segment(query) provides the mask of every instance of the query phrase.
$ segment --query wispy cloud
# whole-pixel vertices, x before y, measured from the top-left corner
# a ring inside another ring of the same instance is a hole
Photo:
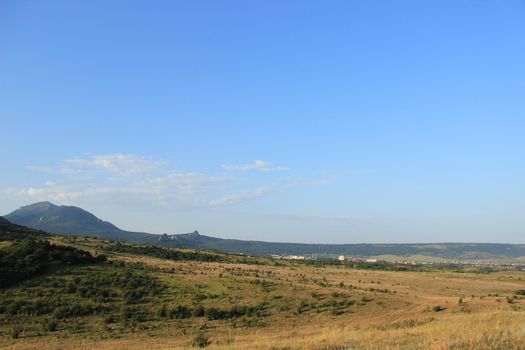
[[[289,168],[281,166],[276,166],[266,161],[262,160],[255,160],[254,162],[232,165],[221,165],[222,169],[229,172],[242,171],[247,171],[254,170],[267,172],[270,171],[274,171],[289,170]]]
[[[319,176],[310,179],[287,173],[287,176],[264,175],[269,172],[287,170],[289,168],[274,165],[268,161],[256,160],[250,163],[231,165],[222,165],[215,174],[169,168],[168,161],[139,155],[115,153],[113,154],[92,154],[67,159],[54,166],[46,165],[30,165],[25,168],[33,172],[39,172],[49,177],[47,182],[39,185],[32,184],[3,190],[7,195],[32,199],[74,203],[82,203],[86,201],[148,206],[158,206],[172,208],[185,208],[230,206],[264,197],[273,192],[282,191],[299,186],[323,186],[332,184],[342,177],[367,174],[367,171],[337,172],[321,172]],[[329,221],[351,221],[343,218],[328,218]],[[256,176],[253,171],[262,173]],[[320,216],[315,220],[323,220]]]
[[[42,173],[51,173],[55,172],[56,169],[54,167],[38,165],[26,165],[24,168],[29,171],[33,172]]]
[[[152,172],[159,169],[163,165],[163,161],[156,160],[149,158],[137,155],[123,154],[118,153],[114,154],[96,155],[91,155],[86,158],[77,158],[69,159],[64,162],[67,165],[78,167],[104,170],[126,176],[140,175]]]
[[[311,179],[307,179],[303,181],[303,184],[306,185],[323,186],[335,184],[339,179],[349,177],[369,175],[372,172],[369,170],[354,170],[352,171],[337,172],[329,171],[325,171],[321,172],[319,177]]]
[[[288,220],[299,221],[314,221],[334,223],[345,224],[357,224],[368,223],[373,219],[364,217],[340,216],[328,216],[316,215],[282,214],[268,214],[272,217]]]
[[[264,178],[254,183],[247,178],[236,177],[235,181],[226,174],[208,174],[200,172],[179,170],[169,168],[166,161],[137,155],[116,153],[117,154],[91,154],[84,157],[77,157],[65,160],[56,166],[27,166],[26,169],[35,172],[40,172],[55,178],[39,186],[27,186],[19,188],[10,188],[3,191],[10,195],[31,199],[65,202],[92,200],[124,203],[137,202],[155,203],[178,208],[199,207],[213,207],[233,205],[261,197],[278,189],[274,184],[264,183]],[[266,171],[281,169],[267,162],[257,161],[247,167],[235,166],[242,170],[256,169]]]
[[[275,188],[269,187],[261,187],[251,190],[240,191],[235,193],[229,193],[218,199],[212,200],[207,203],[211,206],[218,206],[231,205],[235,204],[256,198],[261,197],[271,192],[275,191]]]

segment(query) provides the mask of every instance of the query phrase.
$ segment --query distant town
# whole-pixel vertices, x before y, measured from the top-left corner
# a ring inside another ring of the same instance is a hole
[[[445,260],[441,261],[409,260],[392,260],[380,259],[373,257],[358,257],[341,255],[325,254],[295,255],[287,255],[271,254],[271,258],[278,260],[318,261],[326,261],[339,262],[340,264],[363,263],[373,264],[382,263],[398,265],[409,265],[413,266],[422,265],[430,265],[434,266],[451,265],[470,267],[497,268],[510,268],[525,271],[525,264],[521,263],[490,260]]]

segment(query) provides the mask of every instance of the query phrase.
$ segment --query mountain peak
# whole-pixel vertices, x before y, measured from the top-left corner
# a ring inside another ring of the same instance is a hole
[[[22,207],[7,215],[5,218],[17,224],[58,233],[71,234],[82,234],[111,232],[119,229],[110,223],[102,221],[92,214],[80,208],[72,206],[58,206],[47,201],[43,201]]]
[[[43,201],[21,207],[13,212],[5,216],[7,220],[11,220],[15,216],[25,216],[23,217],[32,216],[39,216],[54,210],[59,207],[54,204],[47,201]]]
[[[73,206],[56,205],[47,201],[43,201],[24,206],[5,216],[6,219],[15,224],[54,233],[69,235],[86,235],[99,237],[107,239],[135,241],[140,242],[157,242],[158,236],[146,233],[125,231],[120,229],[111,223],[100,219],[91,213],[81,208]]]
[[[30,209],[38,209],[47,210],[58,207],[54,204],[48,201],[40,201],[42,202],[37,202],[29,205],[23,206],[19,209],[25,209],[23,208]]]

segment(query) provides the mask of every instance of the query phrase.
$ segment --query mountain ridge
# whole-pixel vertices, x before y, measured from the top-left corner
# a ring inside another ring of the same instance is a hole
[[[121,229],[109,222],[100,219],[91,213],[81,208],[73,206],[58,206],[49,202],[45,201],[31,204],[20,208],[4,216],[4,218],[16,224],[53,233],[65,235],[71,235],[92,236],[105,239],[126,241],[134,243],[156,243],[158,240],[158,235],[141,232],[126,231]]]
[[[72,206],[58,206],[49,202],[38,202],[18,209],[4,217],[15,224],[62,235],[70,235],[93,236],[104,239],[123,241],[132,243],[155,244],[170,247],[214,250],[231,253],[239,253],[249,255],[308,255],[337,256],[342,255],[363,258],[368,257],[389,255],[403,257],[410,257],[416,255],[436,257],[451,260],[513,259],[525,256],[525,244],[483,243],[425,243],[373,244],[369,243],[349,244],[325,244],[270,242],[251,240],[226,239],[204,235],[197,231],[181,234],[157,234],[127,231],[121,229],[109,222],[101,220],[94,215],[80,208]]]

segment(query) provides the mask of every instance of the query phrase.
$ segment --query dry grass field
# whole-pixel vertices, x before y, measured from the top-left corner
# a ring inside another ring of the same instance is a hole
[[[210,349],[327,349],[525,349],[525,299],[514,292],[525,288],[525,271],[505,271],[486,273],[439,270],[420,271],[390,271],[358,269],[341,265],[314,266],[302,263],[277,262],[266,259],[254,259],[245,263],[233,261],[175,261],[134,254],[109,253],[109,263],[68,268],[55,275],[37,278],[0,292],[0,300],[9,300],[16,297],[31,300],[53,296],[61,303],[66,304],[79,300],[96,301],[106,306],[119,303],[121,309],[128,307],[116,298],[101,300],[64,292],[65,286],[77,276],[117,272],[125,266],[144,272],[164,288],[125,309],[142,317],[123,317],[122,311],[114,312],[114,319],[108,320],[106,313],[94,311],[85,315],[70,317],[55,317],[54,327],[43,328],[50,316],[19,312],[0,315],[0,347],[6,349],[180,349],[203,347]],[[209,312],[198,314],[194,310],[229,310],[237,305],[252,308],[250,312],[232,316],[215,316]],[[193,316],[167,316],[163,312],[182,305],[193,312]],[[92,242],[82,243],[75,242],[75,246],[94,251],[101,248]]]

